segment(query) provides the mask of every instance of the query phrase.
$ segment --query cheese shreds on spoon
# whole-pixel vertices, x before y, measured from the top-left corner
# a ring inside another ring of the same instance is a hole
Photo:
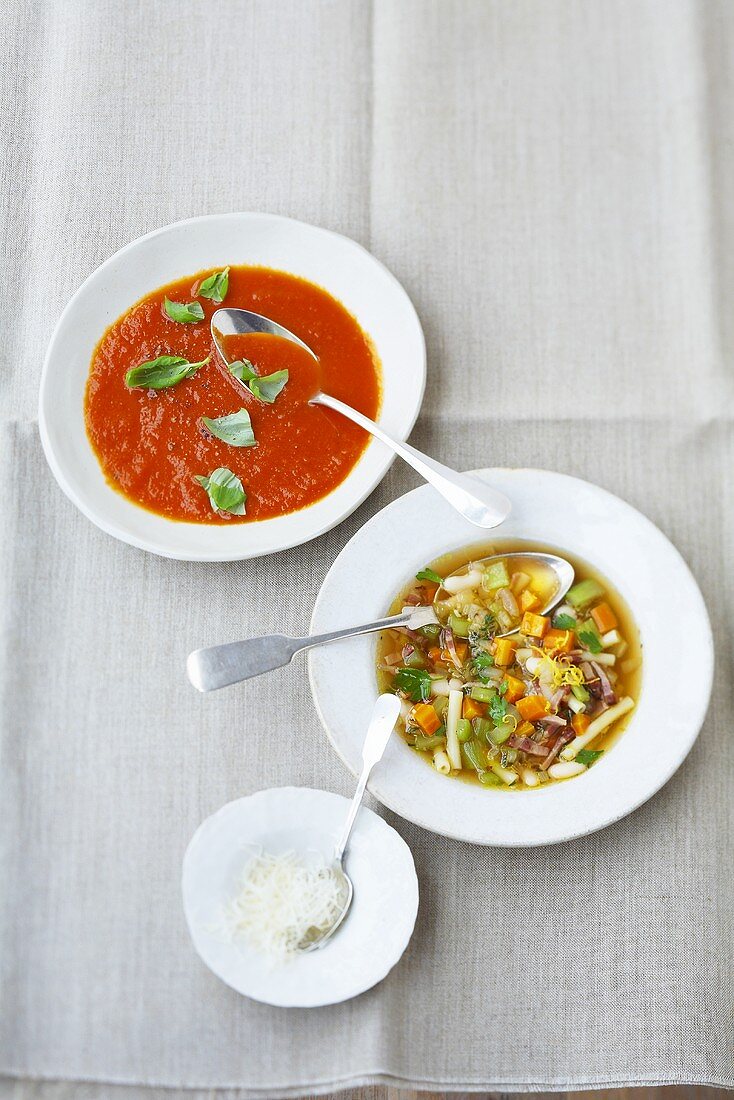
[[[261,852],[254,855],[246,865],[241,878],[239,892],[222,910],[221,931],[232,941],[242,938],[254,949],[269,957],[274,963],[283,962],[329,930],[341,914],[345,901],[345,884],[338,870],[319,857],[307,861],[290,851],[277,855]]]

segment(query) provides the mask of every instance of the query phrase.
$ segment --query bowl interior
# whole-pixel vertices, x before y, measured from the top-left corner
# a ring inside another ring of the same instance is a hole
[[[234,560],[271,552],[311,539],[334,526],[362,502],[388,469],[393,455],[382,445],[372,440],[348,477],[329,496],[294,514],[254,523],[225,527],[173,522],[135,505],[108,485],[86,436],[83,411],[85,385],[94,348],[108,326],[144,294],[188,272],[229,264],[262,265],[291,272],[320,285],[345,305],[372,339],[381,362],[383,390],[380,422],[386,431],[403,440],[409,434],[419,410],[425,384],[425,345],[418,317],[404,290],[386,268],[355,242],[328,231],[288,219],[258,214],[231,214],[200,218],[175,224],[138,239],[115,254],[86,280],[64,311],[49,346],[42,376],[39,417],[42,440],[51,468],[64,491],[91,520],[111,534],[134,545],[166,556],[196,560]]]
[[[708,616],[698,588],[680,554],[655,526],[624,502],[587,482],[546,471],[491,469],[478,472],[513,500],[513,513],[496,533],[497,538],[524,539],[558,547],[586,560],[608,578],[629,606],[640,632],[643,655],[641,698],[628,726],[603,759],[581,777],[535,790],[513,792],[476,786],[441,776],[396,736],[373,774],[369,790],[395,812],[433,831],[478,843],[515,846],[551,843],[595,830],[621,817],[650,797],[674,773],[693,743],[707,710],[713,670],[713,648]],[[323,584],[312,618],[311,633],[319,633],[383,616],[395,595],[416,571],[445,552],[478,543],[478,534],[426,485],[392,503],[361,529],[339,555]],[[365,636],[309,653],[312,692],[323,723],[335,748],[355,774],[359,767],[358,733],[376,695],[375,637]],[[696,677],[675,677],[670,670],[688,665],[696,668]]]

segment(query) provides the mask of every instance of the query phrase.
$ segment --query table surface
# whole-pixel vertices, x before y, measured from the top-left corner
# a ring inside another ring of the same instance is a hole
[[[732,671],[728,643],[734,606],[732,513],[728,494],[733,443],[733,5],[725,0],[278,0],[122,4],[10,0],[3,18],[0,64],[4,292],[0,299],[0,442],[6,471],[2,530],[1,714],[0,1071],[31,1096],[43,1080],[91,1090],[227,1090],[250,1097],[300,1095],[371,1083],[437,1090],[557,1090],[665,1083],[734,1086],[731,983]],[[429,382],[413,443],[460,469],[496,465],[544,466],[594,480],[647,513],[679,547],[699,581],[712,614],[719,659],[713,704],[696,749],[665,789],[635,814],[594,836],[538,851],[479,849],[429,834],[386,813],[414,852],[422,895],[416,933],[400,964],[379,987],[346,1005],[308,1012],[274,1010],[238,997],[208,973],[193,953],[182,918],[179,881],[182,852],[199,821],[230,799],[275,784],[298,783],[348,793],[352,782],[322,734],[301,664],[217,697],[194,697],[182,675],[189,648],[273,628],[302,631],[325,572],[342,545],[376,510],[417,483],[411,471],[395,465],[371,498],[339,528],[306,546],[258,562],[210,565],[165,562],[116,543],[91,526],[57,490],[41,454],[36,421],[37,386],[45,347],[64,303],[94,267],[135,236],[182,217],[239,209],[270,210],[346,232],[375,253],[405,285],[425,326]]]

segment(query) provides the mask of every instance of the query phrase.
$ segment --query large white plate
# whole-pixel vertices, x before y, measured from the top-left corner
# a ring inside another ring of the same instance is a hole
[[[385,474],[394,456],[384,445],[373,439],[348,477],[329,496],[294,514],[247,524],[209,525],[174,522],[137,506],[108,485],[86,435],[83,409],[85,386],[94,348],[108,326],[145,294],[170,281],[203,269],[228,265],[261,265],[292,272],[321,286],[343,303],[373,340],[382,365],[383,394],[379,421],[384,430],[401,440],[407,438],[417,417],[425,386],[425,344],[419,320],[406,293],[391,273],[359,244],[335,233],[290,219],[260,213],[237,213],[202,217],[176,223],[135,240],[108,259],[82,284],[63,312],[50,343],[43,368],[39,408],[39,426],[46,457],[61,488],[88,518],[108,533],[132,545],[170,558],[211,561],[244,559],[273,552],[308,541],[337,525],[364,500]]]
[[[306,788],[285,787],[267,790],[229,803],[202,823],[192,838],[184,858],[182,883],[185,914],[194,946],[204,963],[224,982],[246,996],[272,1005],[309,1007],[335,1003],[355,996],[379,982],[400,959],[412,935],[418,908],[418,885],[411,851],[396,831],[372,811],[361,807],[344,861],[354,886],[354,899],[344,924],[323,948],[275,966],[245,944],[232,944],[213,931],[221,918],[221,908],[237,894],[237,885],[253,845],[276,855],[288,851],[316,851],[329,859],[343,827],[350,801],[334,793]]]
[[[583,835],[616,821],[652,796],[674,774],[695,741],[708,707],[713,673],[713,644],[708,616],[700,591],[679,552],[647,518],[613,495],[587,482],[548,471],[520,469],[487,469],[478,474],[510,497],[514,505],[510,518],[489,537],[532,540],[556,546],[587,560],[605,574],[627,601],[639,627],[644,651],[641,698],[627,729],[609,752],[582,776],[532,791],[513,792],[476,786],[439,775],[397,736],[373,773],[368,789],[384,804],[402,816],[432,831],[481,844],[509,846],[541,845]],[[480,542],[480,533],[460,518],[429,486],[421,487],[387,506],[350,540],[327,574],[314,609],[310,632],[315,634],[382,617],[402,585],[422,566],[446,552]],[[374,635],[312,650],[309,659],[312,692],[323,724],[335,748],[352,772],[358,772],[360,736],[376,696]]]

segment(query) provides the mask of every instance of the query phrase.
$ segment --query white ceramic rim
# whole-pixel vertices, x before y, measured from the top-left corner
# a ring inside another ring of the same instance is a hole
[[[373,339],[382,365],[382,404],[378,423],[399,441],[408,438],[420,410],[426,383],[425,342],[419,319],[407,293],[392,273],[359,243],[333,231],[276,215],[248,212],[201,216],[176,222],[143,235],[118,250],[88,276],[65,307],[54,330],[43,365],[39,397],[39,429],[45,456],[61,489],[86,517],[108,534],[142,550],[178,560],[213,561],[244,560],[299,545],[326,533],[353,512],[377,486],[394,460],[393,452],[373,438],[348,477],[327,496],[300,511],[282,517],[226,527],[171,521],[136,505],[107,484],[83,428],[83,394],[93,349],[108,325],[145,294],[185,273],[222,264],[260,264],[292,272],[323,287],[345,305]],[[225,230],[241,236],[207,254],[205,243],[190,245],[200,259],[178,263],[169,271],[159,256],[160,246],[174,241],[181,233],[197,238]],[[270,234],[272,250],[285,258],[279,263],[247,255],[246,233],[258,237]],[[102,294],[118,294],[120,301],[99,319],[89,303]],[[64,435],[80,429],[79,455],[70,462]],[[379,307],[385,328],[366,321],[365,310]],[[156,271],[137,279],[140,270],[148,271],[147,255],[158,256]],[[136,279],[136,290],[124,293],[118,288],[124,279]],[[58,399],[61,391],[80,388],[81,397]],[[57,381],[56,372],[74,371],[73,381]],[[294,261],[287,260],[291,248]]]
[[[357,818],[346,857],[346,866],[354,884],[354,896],[349,916],[330,942],[318,951],[304,954],[274,969],[249,947],[225,942],[210,930],[221,903],[234,895],[236,878],[246,862],[244,828],[264,849],[274,853],[309,848],[330,857],[347,815],[350,800],[329,791],[292,786],[263,790],[230,802],[204,820],[194,833],[183,859],[181,883],[185,916],[195,950],[211,972],[244,997],[280,1007],[316,1007],[352,999],[381,981],[400,960],[413,934],[420,894],[411,850],[397,832],[377,814],[363,806]]]
[[[613,494],[579,479],[549,471],[521,469],[486,469],[475,472],[513,499],[513,513],[501,528],[483,535],[455,514],[428,486],[420,487],[388,505],[357,532],[335,560],[318,594],[311,622],[312,635],[383,616],[394,595],[416,570],[447,551],[496,539],[525,539],[560,547],[595,566],[611,581],[632,608],[643,642],[643,672],[640,699],[627,728],[605,757],[584,775],[534,791],[505,792],[440,777],[396,737],[368,785],[371,793],[394,812],[431,831],[478,844],[518,847],[558,843],[602,829],[641,806],[669,780],[693,746],[707,712],[713,679],[714,655],[710,622],[699,587],[679,552],[650,520]],[[313,649],[309,654],[309,675],[315,704],[330,741],[348,768],[356,775],[357,757],[344,711],[349,700],[352,721],[371,705],[377,691],[374,674],[374,635]],[[675,654],[667,669],[696,661],[696,688],[666,672],[666,661]],[[373,562],[383,562],[391,579],[381,579]],[[363,582],[369,564],[370,585]],[[667,597],[675,591],[674,609]]]

